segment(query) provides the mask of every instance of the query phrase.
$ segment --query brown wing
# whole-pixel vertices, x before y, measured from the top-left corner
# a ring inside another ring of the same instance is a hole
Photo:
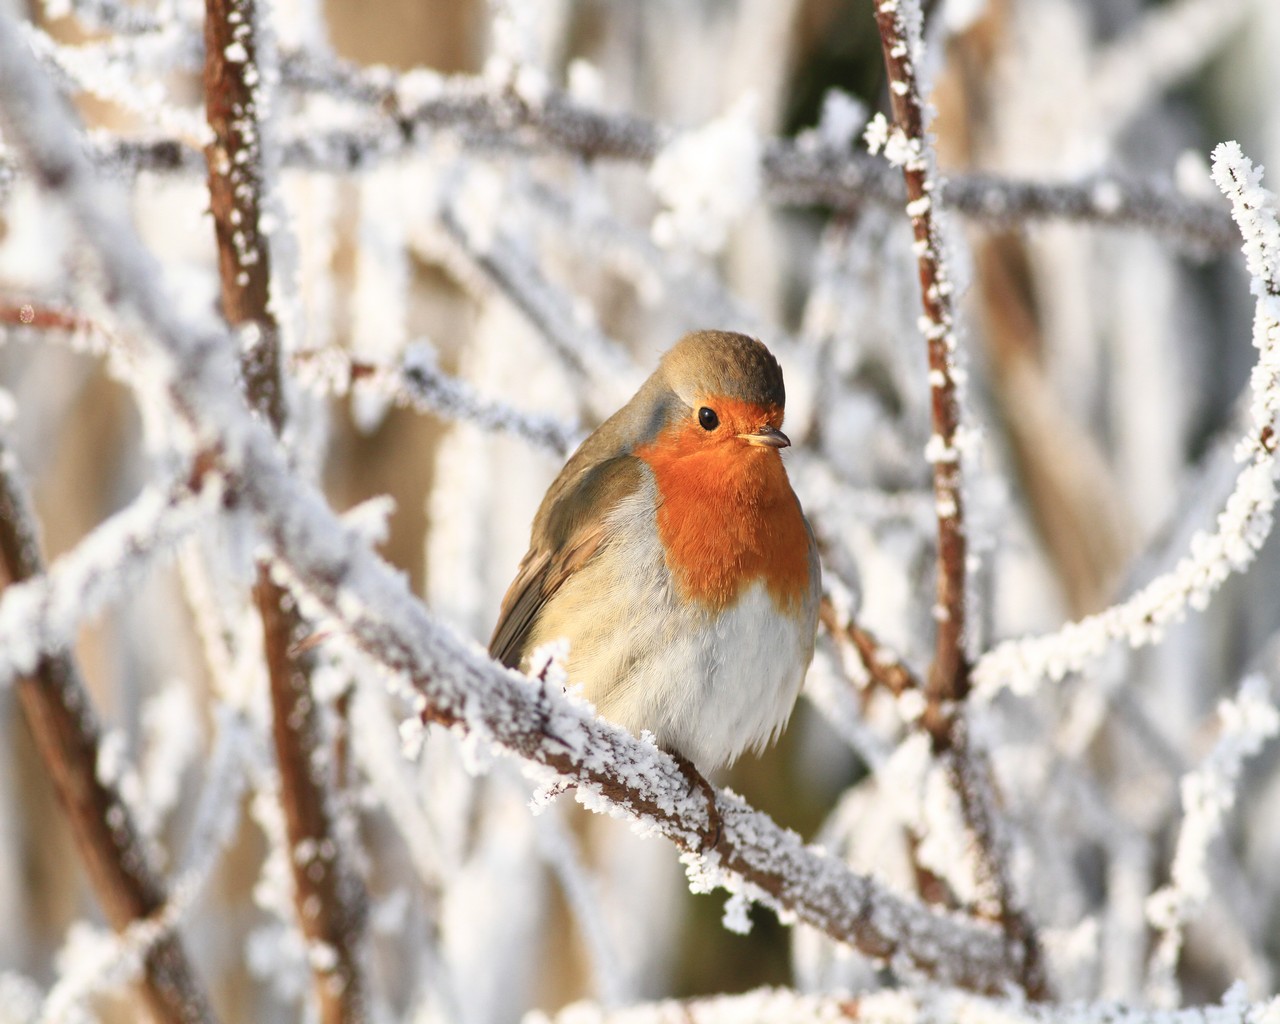
[[[530,546],[504,599],[489,647],[490,654],[509,667],[518,667],[526,652],[525,646],[542,609],[570,575],[588,562],[608,540],[605,518],[614,507],[640,485],[644,465],[632,455],[621,455],[581,469],[571,462],[551,487],[534,521]]]

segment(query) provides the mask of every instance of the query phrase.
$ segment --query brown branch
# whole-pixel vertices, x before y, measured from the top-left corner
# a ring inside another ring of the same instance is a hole
[[[1044,1001],[1051,997],[1044,956],[1035,925],[1018,899],[1009,870],[1009,850],[999,822],[998,797],[990,763],[983,752],[971,743],[962,716],[953,727],[950,747],[941,755],[943,767],[959,799],[962,815],[976,845],[979,880],[996,900],[996,920],[1020,953],[1020,978],[1023,988],[1031,999]]]
[[[0,325],[25,327],[35,330],[70,332],[93,328],[93,322],[72,311],[48,306],[37,306],[30,303],[15,304],[6,302],[0,302]]]
[[[206,0],[204,85],[207,118],[214,137],[206,149],[211,212],[214,220],[224,316],[233,327],[250,327],[257,335],[243,339],[248,343],[241,361],[247,392],[254,407],[265,416],[278,434],[285,418],[276,318],[269,312],[270,253],[260,227],[262,195],[261,122],[257,87],[256,14],[255,0]]]
[[[254,596],[261,617],[272,710],[272,734],[278,766],[296,908],[302,931],[313,947],[323,947],[331,955],[311,957],[320,1020],[326,1024],[352,1024],[366,1020],[365,986],[357,949],[363,931],[365,906],[361,885],[340,852],[322,770],[319,710],[311,690],[309,655],[294,656],[293,649],[307,631],[290,594],[272,579],[268,564],[260,564]],[[227,321],[248,337],[239,362],[249,403],[279,435],[286,418],[278,324],[269,307],[271,254],[261,230],[263,173],[258,60],[257,14],[255,0],[206,0],[204,81],[207,116],[215,138],[206,151],[210,201],[215,227],[223,309]]]
[[[942,255],[942,238],[935,207],[934,185],[920,90],[914,67],[913,40],[905,25],[900,0],[879,0],[875,15],[884,54],[896,130],[901,132],[910,150],[902,165],[909,215],[916,244],[918,274],[925,320],[935,451],[933,455],[934,492],[938,510],[938,570],[935,611],[937,626],[935,653],[926,688],[928,703],[925,722],[939,750],[947,745],[951,705],[964,700],[969,690],[968,666],[965,648],[967,543],[965,539],[959,453],[955,447],[960,418],[954,362],[952,287]]]
[[[908,22],[920,12],[913,0],[878,0],[875,12],[887,72],[894,125],[905,147],[902,170],[915,245],[927,344],[933,432],[931,446],[938,525],[938,573],[935,613],[938,624],[934,661],[927,680],[924,724],[960,799],[963,816],[976,843],[978,870],[997,899],[999,923],[1021,952],[1021,980],[1029,996],[1044,1000],[1049,992],[1038,935],[1027,914],[1020,908],[1008,869],[1008,853],[997,826],[994,787],[986,761],[971,745],[962,710],[970,689],[970,667],[965,649],[967,546],[964,528],[960,453],[956,445],[960,413],[955,368],[953,292],[944,258],[934,165],[916,66],[919,31]]]
[[[819,619],[837,642],[849,642],[854,647],[872,683],[882,688],[895,697],[912,690],[923,692],[923,687],[911,669],[877,639],[874,634],[851,619],[844,621],[830,600],[824,596],[819,605]]]
[[[118,933],[162,910],[168,895],[130,812],[115,786],[98,775],[100,735],[92,701],[73,656],[64,653],[42,655],[33,673],[17,680],[17,694],[25,717],[68,820],[87,873],[110,924]],[[152,1018],[166,1024],[194,1024],[213,1021],[212,1011],[177,934],[166,934],[150,947],[144,959],[144,975],[140,983],[142,1000]],[[27,490],[7,467],[11,454],[0,440],[0,566],[10,582],[21,582],[44,573],[36,525]]]

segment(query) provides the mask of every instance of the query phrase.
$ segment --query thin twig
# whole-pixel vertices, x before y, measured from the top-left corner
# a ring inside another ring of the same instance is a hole
[[[881,643],[874,635],[851,618],[844,622],[831,600],[824,597],[819,605],[819,618],[830,634],[839,641],[846,641],[852,644],[865,668],[869,679],[895,697],[910,691],[924,692],[923,686],[910,668],[898,657]]]
[[[97,771],[101,747],[96,712],[75,660],[70,653],[42,654],[33,672],[18,679],[17,692],[24,714],[70,825],[91,882],[112,927],[120,933],[164,908],[168,894],[131,814],[115,786]],[[141,986],[144,1003],[155,1020],[177,1024],[213,1021],[211,1008],[177,934],[163,934],[147,952]],[[0,438],[0,561],[8,580],[16,584],[44,574],[31,499],[13,469],[11,452]]]
[[[302,370],[300,382],[341,396],[354,389],[365,388],[388,397],[400,406],[446,418],[473,423],[485,430],[513,435],[562,458],[572,449],[577,428],[550,415],[528,412],[478,392],[468,383],[443,371],[430,359],[425,344],[407,345],[403,362],[392,366],[351,359],[345,351],[335,349],[299,351],[291,357],[291,365]]]
[[[953,291],[943,254],[943,239],[936,208],[933,161],[926,135],[922,100],[915,67],[918,36],[909,31],[902,0],[879,0],[876,15],[889,80],[895,127],[906,151],[900,158],[916,252],[927,347],[933,431],[931,450],[938,531],[938,565],[935,616],[937,623],[935,653],[926,688],[929,705],[925,721],[938,747],[946,746],[950,714],[948,707],[964,700],[969,690],[967,657],[965,652],[967,547],[964,525],[960,454],[957,444],[960,414],[956,382]]]
[[[920,56],[919,9],[914,0],[878,0],[875,13],[888,77],[896,138],[887,140],[890,147],[896,146],[907,194],[907,211],[912,223],[927,345],[933,429],[929,452],[933,466],[938,528],[937,633],[934,660],[925,686],[926,704],[923,722],[958,794],[965,821],[977,844],[979,870],[998,901],[998,919],[1012,942],[1021,950],[1021,980],[1029,996],[1041,1000],[1049,994],[1037,931],[1019,904],[1008,870],[1008,853],[997,823],[994,787],[984,760],[971,743],[962,709],[971,688],[966,643],[967,542],[964,525],[960,450],[957,445],[960,422],[952,287],[944,255],[944,244],[937,200],[935,159],[927,133],[922,93],[916,70]]]
[[[353,1024],[366,1020],[365,986],[357,948],[363,931],[364,896],[337,840],[324,775],[316,766],[322,763],[320,709],[313,695],[309,669],[313,658],[293,651],[307,629],[290,594],[272,578],[269,565],[260,563],[254,595],[262,623],[272,711],[272,734],[280,778],[280,795],[288,837],[295,904],[301,928],[310,943],[327,951],[310,957],[321,1021],[325,1024]],[[204,85],[208,120],[215,138],[208,148],[210,206],[215,225],[223,311],[230,325],[247,335],[240,362],[249,404],[280,434],[286,417],[278,323],[269,307],[271,255],[260,225],[263,196],[260,40],[256,0],[206,0]]]
[[[0,301],[0,325],[24,327],[34,330],[41,330],[73,333],[93,328],[92,322],[74,311],[45,305],[36,305],[29,303],[16,304]]]
[[[610,414],[632,394],[641,381],[640,373],[621,348],[592,324],[582,322],[569,297],[563,290],[552,287],[539,266],[514,239],[500,231],[481,245],[453,209],[446,207],[440,221],[450,237],[494,286],[513,303],[546,340],[568,371],[592,383],[586,394],[593,411],[602,418]]]

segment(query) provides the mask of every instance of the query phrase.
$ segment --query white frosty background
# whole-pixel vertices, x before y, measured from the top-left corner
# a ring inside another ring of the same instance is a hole
[[[1222,138],[1280,172],[1280,6],[1272,0],[938,0],[925,11],[940,161],[962,210],[949,218],[967,388],[965,450],[975,656],[985,652],[971,728],[992,754],[1015,889],[1041,932],[1056,1002],[1038,1010],[934,988],[756,908],[750,938],[742,900],[691,894],[674,848],[560,798],[545,808],[515,761],[435,727],[418,736],[374,665],[321,620],[313,685],[323,738],[315,771],[331,795],[336,836],[369,901],[358,952],[370,1020],[485,1024],[573,1006],[567,1020],[789,1020],[1103,1020],[1122,1002],[1140,1019],[1276,1019],[1280,971],[1280,779],[1275,706],[1280,690],[1280,551],[1266,537],[1274,495],[1279,251],[1272,201],[1246,179],[1243,202],[1262,207],[1247,270],[1208,156]],[[792,477],[822,539],[833,601],[922,674],[932,654],[934,506],[928,467],[929,398],[913,252],[893,169],[864,151],[866,109],[883,109],[883,68],[870,3],[820,0],[358,4],[288,0],[264,8],[265,148],[274,305],[289,368],[290,457],[402,569],[433,615],[483,643],[520,554],[537,501],[575,439],[615,408],[685,329],[743,329],[769,342],[785,364]],[[172,559],[125,582],[85,567],[51,616],[101,608],[74,646],[104,731],[96,772],[119,789],[169,889],[188,955],[219,1020],[264,1022],[320,1018],[313,977],[335,954],[300,931],[288,863],[329,854],[287,848],[251,584],[257,538],[243,516],[202,506],[165,518],[155,492],[120,526],[145,538],[157,522],[186,537]],[[0,152],[0,468],[31,480],[50,562],[168,473],[186,443],[164,399],[125,353],[131,331],[60,205],[41,194],[8,138]],[[24,19],[22,37],[91,126],[102,169],[162,264],[172,302],[199,319],[218,301],[216,257],[202,162],[201,8],[184,1],[50,0],[5,6]],[[890,699],[825,632],[801,707],[780,749],[736,767],[729,781],[751,802],[904,893],[948,891],[963,907],[987,905],[944,779],[931,769],[913,698]],[[0,689],[0,1022],[137,1019],[137,954],[111,937],[11,685]],[[565,102],[605,112],[618,136],[587,162]],[[17,599],[0,611],[4,669],[30,668],[37,640],[3,628],[29,620]],[[1001,181],[1086,184],[1028,205]],[[177,140],[179,160],[152,145],[145,170],[124,140]],[[45,310],[75,314],[70,330],[23,324]],[[730,998],[767,981],[793,990]],[[998,641],[1040,633],[1049,641],[997,648]],[[117,549],[77,549],[110,565]],[[1083,618],[1139,594],[1111,617]]]

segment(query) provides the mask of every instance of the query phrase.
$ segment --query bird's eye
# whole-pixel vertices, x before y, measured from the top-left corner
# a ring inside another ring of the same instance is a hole
[[[708,407],[701,407],[698,414],[699,423],[705,430],[710,431],[715,430],[718,426],[720,421],[715,411]]]

